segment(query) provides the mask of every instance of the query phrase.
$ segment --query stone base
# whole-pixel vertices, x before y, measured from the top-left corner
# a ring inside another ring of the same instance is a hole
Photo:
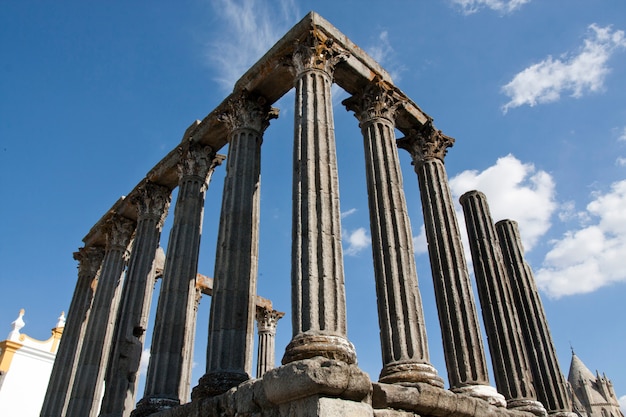
[[[561,411],[556,411],[558,412],[548,413],[549,417],[578,417],[578,414],[574,413],[575,412]]]
[[[302,333],[295,336],[291,341],[286,348],[282,363],[284,365],[292,362],[321,356],[325,358],[344,362],[350,364],[356,364],[356,354],[354,346],[344,337],[334,335],[330,335],[306,333]]]
[[[361,402],[357,402],[335,398],[330,398],[315,396],[282,404],[279,407],[279,417],[291,417],[295,416],[300,417],[371,417],[374,415],[371,405]]]
[[[533,414],[538,417],[543,417],[548,416],[545,407],[539,402],[534,400],[526,399],[521,399],[519,400],[511,400],[507,401],[507,408],[516,410],[529,412]]]
[[[426,363],[404,362],[405,363],[398,362],[384,366],[379,378],[379,382],[389,384],[398,383],[404,385],[410,385],[416,383],[426,383],[436,387],[443,388],[444,384],[442,378],[438,377],[436,369],[431,365]]]
[[[201,377],[197,386],[193,388],[191,396],[192,400],[193,401],[222,394],[234,387],[250,379],[250,376],[244,372],[230,372],[223,371],[219,372],[210,372]]]
[[[490,404],[499,407],[506,407],[506,400],[504,396],[498,392],[494,387],[487,385],[469,385],[464,387],[456,388],[452,389],[453,392],[470,396],[470,397],[479,398],[486,401]]]
[[[146,417],[161,411],[166,410],[180,406],[180,401],[172,399],[164,398],[142,398],[138,403],[136,409],[131,412],[131,417]]]

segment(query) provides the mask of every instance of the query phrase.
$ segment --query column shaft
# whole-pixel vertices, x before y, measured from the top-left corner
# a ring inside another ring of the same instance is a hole
[[[68,312],[66,323],[52,370],[40,417],[60,417],[64,416],[76,370],[81,348],[81,342],[84,337],[94,294],[98,280],[98,275],[104,255],[104,247],[85,247],[74,253],[74,258],[79,261],[79,269],[78,278]]]
[[[107,246],[94,299],[85,334],[68,405],[66,416],[71,417],[94,417],[98,415],[105,374],[114,333],[114,329],[123,283],[123,272],[128,259],[127,249],[135,224],[130,220],[115,214],[105,225],[105,232],[107,239]]]
[[[301,44],[293,58],[296,73],[295,124],[292,235],[292,315],[293,337],[285,352],[282,363],[319,356],[355,363],[356,353],[346,334],[346,312],[337,166],[331,96],[333,52],[321,44],[312,47]]]
[[[178,148],[182,158],[179,164],[179,187],[174,216],[174,220],[168,243],[165,266],[157,308],[155,325],[151,346],[151,356],[146,379],[146,385],[143,399],[139,402],[132,416],[145,416],[187,401],[189,389],[188,369],[192,360],[196,302],[196,279],[205,194],[212,172],[221,159],[208,147],[203,147],[190,139]]]
[[[482,313],[488,340],[497,387],[507,400],[507,407],[533,412],[537,415],[545,415],[545,409],[535,399],[535,391],[532,385],[528,359],[522,339],[519,321],[494,226],[484,194],[477,191],[470,191],[462,196],[460,200],[464,210],[475,275],[481,306]]]
[[[426,382],[443,388],[443,382],[429,362],[428,347],[421,298],[418,288],[411,229],[407,211],[402,178],[396,146],[393,120],[396,103],[388,90],[377,84],[371,84],[363,92],[342,102],[350,110],[354,110],[360,125],[364,140],[366,173],[372,244],[383,366],[379,381],[387,383]]]
[[[116,334],[109,365],[105,379],[106,387],[99,417],[128,417],[134,408],[138,375],[155,280],[154,261],[166,212],[170,202],[171,192],[169,188],[147,182],[141,189],[139,194],[133,202],[136,206],[138,214],[138,223],[125,281],[120,310],[118,316]]]
[[[277,116],[277,112],[262,104],[266,101],[262,98],[254,99],[245,92],[239,97],[229,102],[229,113],[222,115],[221,119],[231,130],[219,229],[209,329],[206,372],[192,392],[194,400],[223,393],[242,382],[251,378],[253,349],[255,303],[257,282],[260,203],[260,170],[262,134],[269,125],[269,118]]]
[[[257,368],[256,373],[256,378],[262,378],[266,372],[274,368],[275,364],[275,340],[277,323],[285,314],[272,309],[256,306],[256,316],[258,332]]]
[[[454,143],[454,139],[444,135],[429,122],[408,136],[398,141],[398,145],[410,152],[418,178],[427,242],[443,344],[449,383],[452,390],[488,400],[500,406],[505,406],[504,398],[489,384],[488,372],[475,302],[461,240],[460,232],[443,160],[448,148]]]
[[[524,252],[516,221],[503,220],[496,223],[496,230],[504,262],[506,266],[514,300],[518,312],[520,324],[523,330],[523,339],[529,358],[531,373],[538,400],[542,403],[550,414],[559,414],[568,415],[572,410],[571,401],[567,391],[566,381],[560,369],[544,309],[536,286],[531,268],[524,259]]]

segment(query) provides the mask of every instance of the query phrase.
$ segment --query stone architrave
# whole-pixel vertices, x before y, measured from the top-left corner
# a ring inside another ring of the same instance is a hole
[[[292,340],[288,345],[282,360],[283,364],[318,356],[337,359],[353,365],[356,361],[356,355],[353,345],[347,340],[346,309],[340,216],[339,189],[331,92],[333,66],[345,58],[343,52],[333,47],[332,42],[318,38],[323,34],[312,31],[297,47],[292,58],[295,75],[295,113],[294,134],[292,240]]]
[[[197,302],[196,279],[205,195],[211,176],[216,166],[220,164],[223,158],[219,156],[209,147],[200,145],[188,139],[179,147],[180,161],[178,165],[179,187],[174,213],[174,219],[168,243],[165,266],[157,307],[155,325],[151,346],[151,356],[146,378],[146,384],[144,395],[131,415],[136,416],[146,416],[164,409],[170,408],[187,401],[189,392],[189,369],[192,356]]]
[[[244,91],[241,95],[228,103],[228,111],[220,116],[220,120],[226,124],[230,132],[229,145],[217,247],[209,329],[206,372],[191,395],[194,400],[220,394],[251,378],[255,307],[258,267],[258,250],[260,207],[260,180],[261,146],[265,129],[269,126],[269,120],[278,117],[278,110],[266,105],[264,97],[256,97]]]
[[[447,152],[447,148],[453,145],[454,139],[443,134],[430,121],[398,141],[398,146],[410,152],[418,179],[422,204],[424,221],[437,307],[443,342],[449,384],[453,391],[485,399],[491,403],[502,407],[506,405],[504,398],[490,385],[486,360],[471,283],[462,245],[460,232],[443,160]]]
[[[521,334],[521,329],[502,255],[485,195],[478,191],[470,191],[461,196],[460,201],[464,212],[478,291],[497,387],[507,400],[507,408],[531,412],[538,416],[546,416],[546,410],[536,399],[535,390],[532,383],[528,358]]]
[[[69,391],[72,387],[78,361],[91,307],[98,280],[98,277],[105,251],[105,247],[93,246],[79,249],[79,251],[74,253],[74,259],[79,261],[78,271],[78,278],[68,313],[66,323],[49,381],[40,416],[45,417],[61,417],[65,415],[65,411],[69,398]]]
[[[396,147],[394,113],[400,102],[393,97],[393,90],[375,79],[359,94],[343,101],[347,109],[354,111],[364,138],[366,173],[372,243],[383,366],[379,382],[400,384],[423,382],[443,388],[443,382],[429,361],[428,345],[413,249],[412,235],[403,188],[403,181]]]
[[[532,377],[538,400],[543,404],[549,415],[567,417],[573,417],[571,400],[568,394],[566,381],[560,369],[544,309],[534,278],[532,270],[524,258],[524,252],[518,228],[517,222],[510,220],[500,220],[495,226],[502,254],[507,270],[513,297],[517,311],[528,356]]]
[[[105,379],[105,391],[99,417],[128,417],[134,408],[138,379],[138,375],[155,280],[154,263],[164,220],[171,200],[171,190],[167,187],[148,182],[143,184],[138,194],[134,195],[133,202],[137,210],[137,226],[123,291],[121,304],[118,316],[116,334]]]
[[[265,373],[275,367],[275,340],[277,325],[278,321],[286,314],[266,307],[261,307],[256,305],[256,317],[258,333],[257,367],[256,374],[256,378],[262,378]]]
[[[106,250],[87,326],[85,333],[67,410],[66,416],[97,417],[99,409],[100,396],[104,387],[104,379],[114,334],[114,325],[118,310],[124,277],[123,273],[128,259],[128,248],[132,234],[135,228],[135,222],[119,215],[114,215],[104,224],[104,230],[107,240]]]

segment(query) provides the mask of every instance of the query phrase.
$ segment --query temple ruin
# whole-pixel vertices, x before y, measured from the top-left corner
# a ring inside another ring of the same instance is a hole
[[[516,222],[506,221],[493,224],[484,195],[472,191],[461,198],[468,226],[484,325],[487,333],[496,388],[490,384],[478,313],[443,159],[455,140],[436,129],[431,118],[395,85],[386,71],[327,21],[311,11],[238,80],[232,93],[202,120],[186,129],[181,143],[152,168],[127,196],[116,202],[83,239],[85,245],[74,255],[79,264],[78,280],[41,415],[45,417],[240,416],[375,416],[379,417],[440,416],[574,416],[536,286],[524,257]],[[358,367],[355,349],[347,337],[343,261],[331,86],[334,82],[351,95],[342,104],[357,117],[363,137],[382,363],[378,381],[374,381]],[[282,314],[257,298],[260,151],[264,133],[278,113],[271,105],[295,88],[291,278],[293,336],[282,357],[282,365],[275,367],[273,337]],[[398,152],[398,147],[409,152],[418,178],[449,388],[430,361]],[[204,287],[197,271],[204,198],[212,173],[221,164],[226,171],[213,279],[206,372],[197,384],[190,379],[198,294]],[[148,321],[154,279],[162,274],[145,391],[136,394],[137,374]],[[157,272],[155,257],[174,188],[179,188],[163,269]],[[255,319],[259,333],[257,379],[252,374]],[[228,157],[217,153],[228,144]]]

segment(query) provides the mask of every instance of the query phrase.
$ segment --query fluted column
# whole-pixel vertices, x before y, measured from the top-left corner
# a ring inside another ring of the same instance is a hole
[[[180,404],[188,400],[188,369],[192,360],[193,344],[193,333],[195,326],[196,292],[196,279],[205,194],[212,172],[222,159],[209,147],[193,142],[189,139],[179,148],[180,160],[178,168],[179,176],[179,189],[174,214],[174,219],[168,243],[165,266],[157,308],[155,324],[151,346],[151,356],[147,374],[144,396],[139,402],[132,416],[145,416]]]
[[[283,364],[318,356],[341,360],[350,364],[357,362],[353,345],[348,341],[346,331],[346,310],[341,233],[338,178],[331,95],[333,65],[343,58],[341,53],[312,34],[300,44],[292,57],[295,74],[295,118],[292,235],[292,319],[293,337],[282,360]]]
[[[230,130],[228,154],[217,247],[208,341],[206,372],[192,392],[194,400],[220,394],[251,378],[256,288],[257,284],[260,201],[260,164],[262,136],[271,118],[277,117],[278,111],[267,105],[262,97],[254,97],[244,91],[241,95],[228,103],[228,111],[219,117]]]
[[[283,317],[285,313],[264,307],[256,306],[256,317],[258,333],[257,367],[256,374],[256,378],[262,378],[265,373],[275,367],[275,340],[277,325],[278,321]]]
[[[104,255],[104,247],[94,246],[79,249],[79,251],[74,253],[74,259],[79,260],[78,273],[78,278],[68,312],[66,323],[56,356],[42,408],[40,417],[60,417],[64,416],[76,370],[81,348],[81,341],[83,340],[95,290],[98,282],[98,277]]]
[[[481,306],[497,387],[507,400],[507,408],[529,411],[539,416],[547,414],[544,408],[536,399],[535,391],[532,385],[527,353],[523,343],[519,321],[496,234],[485,195],[477,191],[470,191],[461,196],[460,201],[464,211],[475,275]]]
[[[372,245],[383,367],[379,380],[386,383],[402,383],[425,382],[442,388],[444,383],[430,363],[421,297],[419,292],[412,240],[412,235],[403,188],[403,183],[395,139],[394,117],[396,108],[400,103],[393,96],[393,91],[376,80],[362,92],[344,101],[347,109],[354,111],[364,138],[365,159]]]
[[[106,250],[91,311],[85,333],[79,360],[77,365],[66,415],[68,417],[94,417],[98,415],[105,374],[114,333],[114,325],[117,315],[123,282],[123,273],[128,257],[128,246],[136,224],[132,221],[119,215],[113,215],[104,226],[104,230],[107,240]]]
[[[429,122],[398,141],[398,146],[407,150],[411,155],[418,178],[424,221],[437,307],[439,317],[449,384],[452,390],[485,399],[499,406],[505,406],[504,398],[489,384],[488,372],[475,302],[461,240],[460,232],[443,160],[448,148],[453,145],[454,139],[443,134]]]
[[[573,417],[571,400],[568,394],[565,378],[561,372],[542,302],[536,286],[532,270],[524,259],[524,252],[517,223],[511,220],[503,220],[496,223],[495,227],[500,247],[507,270],[513,297],[518,314],[524,342],[528,356],[533,382],[538,400],[543,404],[550,415]]]
[[[136,207],[138,218],[137,228],[125,281],[120,310],[118,316],[116,334],[109,365],[105,379],[105,392],[99,417],[128,417],[134,408],[138,375],[154,286],[154,262],[164,221],[171,198],[171,189],[148,182],[142,185],[132,202]]]

